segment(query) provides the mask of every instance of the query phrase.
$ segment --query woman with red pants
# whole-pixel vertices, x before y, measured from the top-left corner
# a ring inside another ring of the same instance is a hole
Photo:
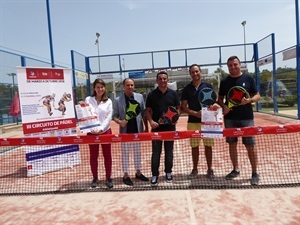
[[[97,135],[110,134],[112,133],[111,129],[110,124],[112,117],[112,101],[107,97],[106,83],[100,79],[96,79],[93,83],[93,94],[85,98],[85,103],[89,104],[95,111],[98,117],[100,123],[100,127],[91,131],[91,132],[86,135]],[[99,144],[89,144],[90,156],[90,161],[91,171],[93,176],[93,180],[90,187],[94,188],[99,185],[98,172],[98,164],[99,148]],[[105,184],[108,188],[113,188],[113,183],[111,177],[112,164],[111,149],[111,144],[101,144],[104,161],[106,175],[106,179]]]

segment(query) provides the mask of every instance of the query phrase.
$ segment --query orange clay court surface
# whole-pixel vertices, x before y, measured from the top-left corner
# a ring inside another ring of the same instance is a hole
[[[171,225],[175,224],[182,225],[230,225],[245,225],[249,224],[258,225],[300,225],[300,188],[296,187],[290,188],[250,189],[200,190],[165,190],[118,192],[89,192],[69,194],[30,195],[20,196],[0,196],[0,225],[20,225],[26,224],[31,225],[70,224],[74,225],[81,224],[108,224],[137,225],[148,224]],[[255,113],[255,125],[264,126],[299,123],[300,121],[266,114]],[[187,117],[181,117],[177,125],[177,130],[186,130],[186,123]],[[20,130],[5,134],[5,137],[15,137],[22,136]],[[118,133],[118,127],[112,122],[113,133]]]

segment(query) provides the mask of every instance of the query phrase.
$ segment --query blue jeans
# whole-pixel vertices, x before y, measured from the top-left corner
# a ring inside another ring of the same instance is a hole
[[[250,119],[251,120],[236,120],[224,119],[225,128],[236,128],[249,127],[253,127],[254,125],[254,120]],[[253,136],[249,136],[247,137],[242,137],[242,142],[245,146],[246,145],[252,146],[255,145],[255,139]],[[238,137],[226,137],[226,142],[229,143],[234,143],[238,141]]]

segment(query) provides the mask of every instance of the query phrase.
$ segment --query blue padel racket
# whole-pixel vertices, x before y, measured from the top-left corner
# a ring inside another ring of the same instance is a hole
[[[169,106],[162,114],[158,121],[159,124],[166,125],[172,125],[176,123],[178,121],[179,117],[179,113],[176,108],[177,107],[171,106]]]
[[[125,120],[127,121],[134,118],[140,114],[141,110],[139,102],[137,102],[137,101],[133,99],[129,99],[129,101],[127,103],[126,107],[126,111]]]
[[[199,101],[202,106],[209,106],[213,105],[216,101],[217,99],[217,95],[215,91],[211,88],[205,87],[207,88],[204,88],[199,92],[198,97]]]
[[[241,102],[243,98],[249,98],[250,96],[246,89],[240,86],[234,86],[228,91],[227,96],[228,104],[228,108],[232,108],[241,105]]]

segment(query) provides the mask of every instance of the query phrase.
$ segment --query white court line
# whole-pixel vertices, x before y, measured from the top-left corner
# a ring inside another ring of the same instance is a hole
[[[194,210],[190,194],[190,190],[187,190],[186,193],[187,202],[187,206],[189,211],[190,219],[191,223],[189,224],[194,225],[196,225],[197,224]]]
[[[23,150],[23,147],[21,146],[7,146],[7,147],[6,149],[3,145],[0,150],[0,155],[4,154],[13,153],[11,154],[15,153],[15,151],[19,150]]]

